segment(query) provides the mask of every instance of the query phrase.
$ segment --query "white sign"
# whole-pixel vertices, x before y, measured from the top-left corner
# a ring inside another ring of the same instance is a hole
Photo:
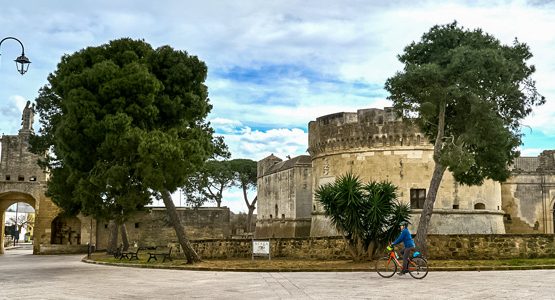
[[[270,241],[267,241],[253,240],[253,254],[257,254],[268,255],[270,254]]]

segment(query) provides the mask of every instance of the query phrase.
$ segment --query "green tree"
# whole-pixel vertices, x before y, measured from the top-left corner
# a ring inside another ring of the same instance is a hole
[[[70,55],[63,56],[56,71],[48,76],[48,85],[42,88],[36,101],[41,123],[40,135],[31,139],[32,149],[37,154],[49,149],[52,154],[46,162],[53,175],[48,190],[62,207],[77,208],[87,214],[102,215],[111,212],[127,214],[149,203],[152,196],[163,200],[170,220],[189,264],[200,260],[188,241],[182,224],[170,194],[185,183],[186,178],[223,147],[223,139],[213,137],[213,130],[205,120],[210,109],[207,88],[204,84],[207,71],[206,65],[196,57],[167,46],[154,49],[146,42],[124,38],[96,47],[89,47]],[[68,179],[69,185],[63,185],[63,178]]]
[[[408,204],[402,204],[397,201],[397,187],[389,182],[378,182],[372,181],[364,185],[358,177],[350,173],[337,178],[334,183],[327,184],[319,187],[315,192],[316,199],[322,204],[324,211],[336,229],[343,237],[347,243],[350,253],[356,262],[373,256],[389,242],[393,240],[400,233],[399,226],[402,222],[407,222],[410,218],[409,214],[410,210]]]
[[[257,196],[255,196],[253,200],[249,202],[248,195],[248,191],[256,188],[257,182],[257,162],[249,159],[234,159],[229,161],[230,167],[234,175],[234,186],[241,188],[243,195],[244,200],[246,205],[248,209],[247,220],[247,232],[252,232],[252,218],[254,211],[256,208]]]
[[[495,38],[479,29],[469,30],[459,27],[455,22],[441,26],[434,26],[417,42],[412,42],[398,58],[405,66],[403,70],[387,80],[385,87],[391,94],[389,98],[397,110],[407,118],[413,117],[434,146],[433,155],[435,166],[417,230],[416,241],[423,251],[427,251],[426,238],[435,200],[444,173],[447,168],[459,183],[470,185],[480,185],[485,178],[503,182],[510,175],[508,167],[519,154],[516,148],[521,144],[520,121],[529,114],[534,106],[543,104],[545,100],[537,91],[531,76],[536,68],[526,62],[533,56],[527,45],[515,39],[511,46],[503,45]]]
[[[230,168],[230,164],[229,161],[209,160],[203,166],[201,170],[188,177],[186,182],[182,189],[187,202],[190,206],[197,207],[204,205],[208,201],[217,203],[217,207],[221,207],[223,196],[223,191],[233,185],[234,174]]]

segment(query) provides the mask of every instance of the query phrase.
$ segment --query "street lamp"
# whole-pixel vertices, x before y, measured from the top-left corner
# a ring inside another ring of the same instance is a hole
[[[22,50],[22,54],[14,60],[16,62],[16,66],[19,73],[22,75],[26,73],[31,62],[25,55],[24,51],[24,47],[22,43],[17,38],[11,37],[6,37],[0,41],[0,48],[3,41],[4,42],[5,40],[12,39],[18,42],[21,46]]]

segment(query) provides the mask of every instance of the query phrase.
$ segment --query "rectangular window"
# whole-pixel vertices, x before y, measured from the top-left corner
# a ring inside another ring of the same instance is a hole
[[[9,176],[11,175],[5,175],[5,180],[8,181],[9,181],[11,177]]]
[[[18,181],[24,181],[24,176],[23,175],[19,175],[18,177]]]
[[[426,197],[426,189],[410,189],[410,197],[411,209],[421,209],[423,208]]]

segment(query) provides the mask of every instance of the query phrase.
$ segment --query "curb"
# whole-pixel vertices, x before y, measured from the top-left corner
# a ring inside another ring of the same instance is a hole
[[[80,261],[86,263],[110,266],[155,269],[185,270],[194,271],[215,271],[238,272],[375,272],[374,268],[364,269],[343,268],[327,269],[305,268],[298,268],[294,269],[288,268],[266,268],[262,269],[258,268],[232,268],[210,267],[197,267],[184,265],[182,266],[168,266],[157,264],[147,265],[149,264],[121,263],[113,263],[90,260],[85,257]],[[499,271],[522,270],[555,269],[555,265],[536,265],[532,266],[480,266],[458,267],[429,267],[429,271],[439,271],[443,272],[460,271]]]

